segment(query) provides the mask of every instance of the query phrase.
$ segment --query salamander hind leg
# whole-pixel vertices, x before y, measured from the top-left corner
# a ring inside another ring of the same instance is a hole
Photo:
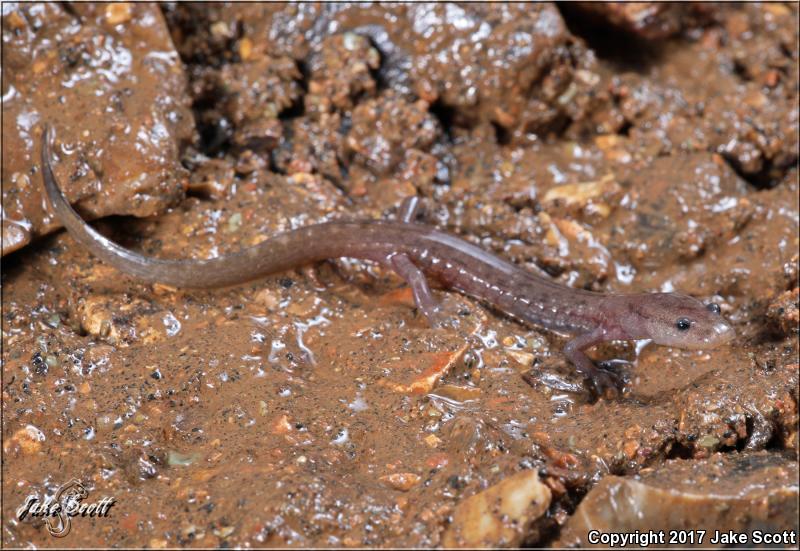
[[[416,196],[411,196],[404,198],[399,208],[399,220],[405,223],[415,223],[418,216],[422,213],[424,213],[424,209],[420,197]]]
[[[318,266],[319,265],[314,264],[302,267],[302,272],[305,277],[309,280],[313,287],[317,291],[326,291],[327,289],[324,283],[322,283],[319,277]]]
[[[605,340],[601,332],[591,332],[577,337],[567,343],[563,351],[566,356],[583,376],[590,380],[599,396],[610,398],[618,397],[622,387],[622,381],[614,374],[596,366],[583,350],[601,342]]]
[[[411,260],[406,254],[394,254],[388,260],[388,264],[400,277],[404,279],[411,288],[414,299],[418,309],[428,320],[431,325],[435,327],[440,326],[442,323],[439,304],[433,296],[431,292],[424,274]]]

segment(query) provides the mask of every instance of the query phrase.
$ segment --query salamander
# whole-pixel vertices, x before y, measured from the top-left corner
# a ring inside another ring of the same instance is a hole
[[[88,225],[72,207],[61,191],[51,168],[52,130],[48,125],[42,135],[41,164],[45,191],[53,210],[72,237],[100,259],[121,271],[146,281],[188,288],[208,288],[228,286],[326,259],[348,257],[373,261],[395,272],[410,286],[418,310],[434,325],[440,324],[442,312],[428,285],[426,277],[434,278],[445,286],[485,303],[520,321],[573,337],[562,351],[579,372],[591,382],[600,394],[614,395],[619,389],[614,376],[591,361],[583,351],[604,341],[650,339],[659,345],[690,349],[712,348],[730,341],[735,335],[733,328],[721,315],[716,303],[704,304],[694,297],[673,293],[608,294],[567,287],[544,276],[531,273],[464,240],[432,227],[412,222],[418,204],[412,200],[404,208],[401,220],[338,221],[315,224],[285,232],[238,252],[204,260],[190,259],[168,260],[145,256],[116,244]]]

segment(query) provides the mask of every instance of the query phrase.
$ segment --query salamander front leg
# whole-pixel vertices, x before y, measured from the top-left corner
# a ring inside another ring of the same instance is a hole
[[[396,254],[387,259],[390,266],[400,277],[404,279],[411,288],[417,307],[420,311],[428,320],[431,325],[435,327],[441,324],[439,312],[440,308],[438,303],[431,292],[424,274],[411,260],[406,254]]]
[[[602,330],[597,330],[579,336],[568,342],[562,351],[581,374],[591,381],[595,389],[600,396],[612,398],[618,395],[621,388],[620,382],[614,374],[599,368],[586,355],[583,350],[606,340]]]

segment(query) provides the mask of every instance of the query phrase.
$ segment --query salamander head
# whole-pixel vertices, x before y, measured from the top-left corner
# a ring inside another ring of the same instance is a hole
[[[720,314],[720,308],[716,303],[704,304],[695,298],[674,293],[656,293],[632,297],[630,305],[634,315],[629,320],[639,325],[639,332],[644,334],[644,338],[651,338],[656,344],[687,349],[699,349],[712,348],[730,341],[735,335],[734,329]]]

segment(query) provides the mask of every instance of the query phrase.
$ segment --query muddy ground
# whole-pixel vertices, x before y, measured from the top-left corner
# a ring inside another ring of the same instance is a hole
[[[7,4],[3,4],[2,541],[6,546],[325,546],[586,545],[588,530],[705,529],[797,533],[798,457],[798,12],[796,4],[473,5],[49,4]],[[193,291],[140,283],[95,259],[60,229],[40,191],[39,144],[45,121],[57,131],[55,172],[74,205],[105,234],[138,251],[165,258],[208,258],[258,243],[276,232],[326,220],[394,217],[404,197],[424,197],[427,221],[530,269],[541,268],[565,285],[605,292],[679,291],[719,304],[738,334],[731,344],[707,352],[670,349],[646,342],[614,343],[591,352],[627,382],[619,399],[596,399],[561,353],[565,338],[517,323],[481,304],[444,289],[435,292],[459,322],[434,330],[415,310],[410,292],[397,277],[370,263],[341,259],[220,290]],[[29,496],[52,496],[73,477],[84,484],[87,504],[112,495],[116,501],[105,518],[73,518],[66,538],[52,538],[42,517],[16,515]],[[613,500],[629,495],[627,510]]]

